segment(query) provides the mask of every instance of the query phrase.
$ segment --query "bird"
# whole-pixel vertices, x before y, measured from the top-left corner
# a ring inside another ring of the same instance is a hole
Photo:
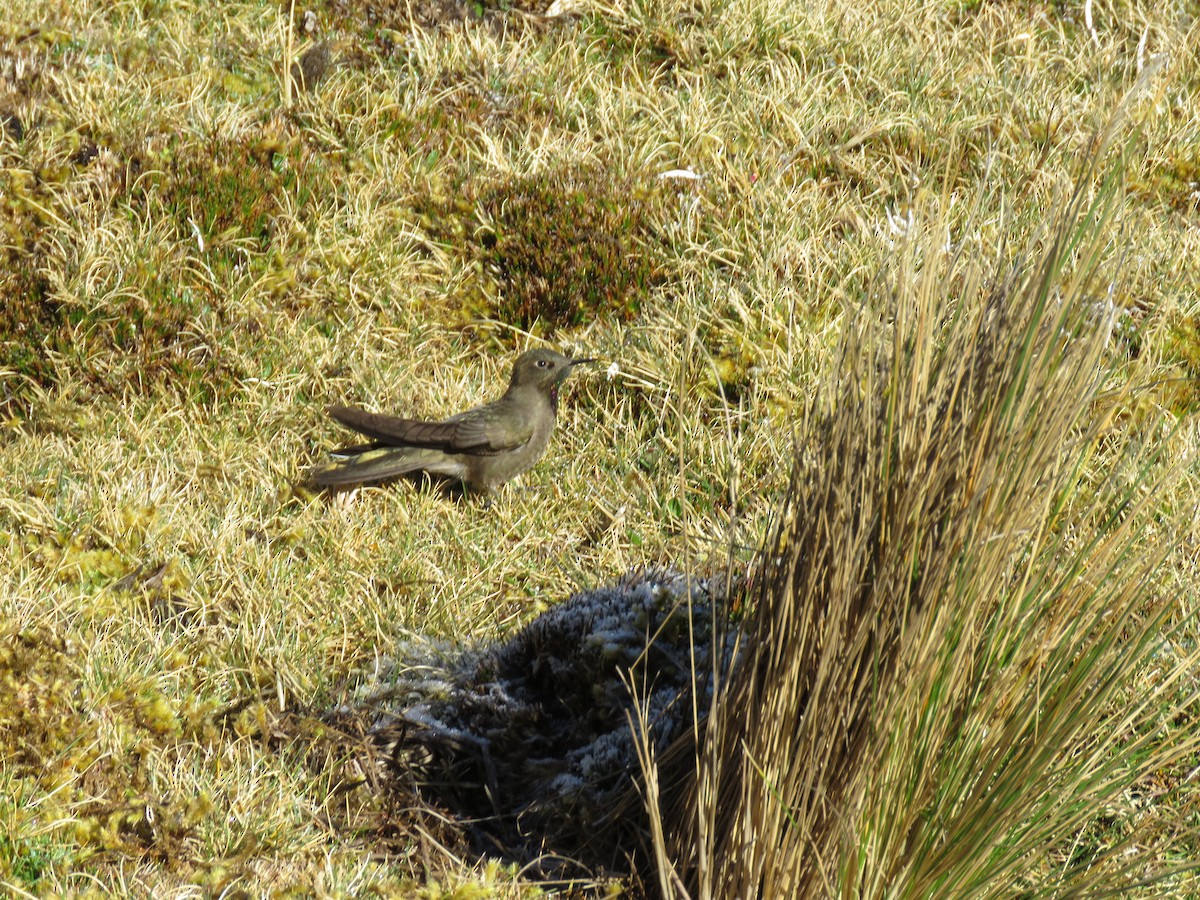
[[[498,486],[531,468],[544,454],[555,424],[559,386],[576,366],[596,362],[590,358],[571,358],[546,348],[523,351],[514,363],[507,390],[499,399],[439,421],[427,421],[376,414],[356,407],[330,405],[325,412],[342,425],[371,439],[371,443],[349,446],[334,452],[332,460],[314,467],[311,478],[317,486],[333,488],[384,481],[418,472],[461,483],[468,493],[491,497]]]

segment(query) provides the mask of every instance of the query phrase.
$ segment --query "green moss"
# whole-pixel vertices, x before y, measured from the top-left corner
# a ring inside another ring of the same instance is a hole
[[[328,189],[329,184],[312,185],[309,176],[323,169],[320,158],[301,147],[271,137],[252,143],[217,140],[201,144],[185,143],[176,138],[154,154],[135,161],[146,170],[127,198],[131,211],[155,220],[165,217],[174,223],[176,239],[182,242],[202,244],[204,258],[217,275],[227,275],[235,266],[249,264],[269,248],[282,212],[280,197],[290,197],[295,209],[305,210],[318,192]]]
[[[48,837],[35,837],[20,839],[10,835],[0,834],[0,878],[17,882],[26,890],[32,891],[37,889],[40,883],[57,869],[61,868],[65,860],[69,858],[68,848]]]
[[[1165,334],[1164,357],[1178,372],[1178,376],[1166,385],[1167,401],[1173,412],[1180,415],[1190,414],[1200,408],[1200,316],[1176,316],[1169,323]]]
[[[628,320],[636,316],[649,288],[661,279],[661,256],[652,225],[658,194],[588,167],[568,167],[493,183],[450,200],[432,199],[423,211],[422,222],[439,241],[459,248],[475,265],[478,276],[466,304],[471,311],[535,332],[548,333],[603,317]]]
[[[48,286],[44,277],[28,265],[14,264],[9,261],[10,268],[0,278],[0,356],[11,371],[22,377],[26,384],[47,384],[52,380],[53,370],[47,351],[58,328],[60,317],[58,306],[47,296]],[[17,384],[17,393],[0,396],[0,417],[10,417],[18,412],[23,394]]]
[[[1193,153],[1168,158],[1153,166],[1144,177],[1132,179],[1131,187],[1134,194],[1148,201],[1161,203],[1176,211],[1186,213],[1200,209],[1200,156]]]
[[[49,762],[65,753],[71,756],[79,752],[79,723],[74,694],[74,666],[68,654],[66,642],[49,632],[37,630],[20,630],[10,624],[0,626],[0,688],[7,700],[0,712],[0,753],[6,761],[6,773],[11,777],[37,780],[54,779],[54,768]]]
[[[81,378],[103,390],[144,392],[166,384],[195,401],[208,402],[236,389],[243,374],[223,351],[225,335],[242,320],[232,301],[231,285],[251,279],[276,300],[291,293],[298,279],[286,252],[307,241],[307,221],[319,201],[336,195],[328,160],[296,141],[268,138],[241,143],[226,139],[191,144],[178,137],[151,151],[140,149],[142,141],[120,141],[109,134],[86,139],[75,155],[90,147],[84,166],[95,157],[97,143],[122,160],[125,175],[113,182],[110,195],[96,195],[87,201],[124,207],[138,223],[169,223],[170,233],[165,241],[160,230],[147,233],[146,242],[131,260],[111,270],[121,284],[95,283],[92,297],[58,296],[52,286],[73,281],[71,255],[51,250],[42,235],[64,202],[52,191],[75,176],[72,165],[33,172],[14,168],[0,175],[0,222],[7,236],[0,258],[0,348],[8,366],[24,378],[25,387],[0,398],[0,414],[21,415],[29,385],[51,386],[63,375]],[[184,254],[200,259],[202,267],[184,264]]]

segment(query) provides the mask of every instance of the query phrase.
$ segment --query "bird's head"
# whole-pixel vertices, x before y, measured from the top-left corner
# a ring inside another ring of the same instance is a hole
[[[569,358],[549,349],[539,348],[526,351],[517,358],[514,366],[509,388],[530,387],[555,397],[557,386],[568,376],[575,366],[596,361],[590,358],[584,359]]]
[[[558,386],[570,374],[572,369],[587,362],[595,362],[595,359],[572,359],[568,356],[548,350],[539,348],[534,350],[528,350],[517,357],[516,363],[512,368],[512,379],[509,383],[509,391],[524,388],[530,388],[548,396],[553,407],[558,408]]]

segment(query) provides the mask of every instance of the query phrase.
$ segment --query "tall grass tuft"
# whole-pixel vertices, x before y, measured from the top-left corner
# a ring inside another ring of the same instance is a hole
[[[1065,196],[1060,213],[1015,254],[1002,241],[948,243],[949,217],[913,226],[865,309],[846,318],[838,367],[802,417],[789,489],[748,595],[745,634],[737,666],[718,689],[695,753],[666,753],[649,783],[662,786],[654,841],[661,892],[671,897],[1035,897],[1102,892],[1170,875],[1153,842],[1141,840],[1127,793],[1152,773],[1198,751],[1195,729],[1173,742],[1158,734],[1172,715],[1195,709],[1194,650],[1174,638],[1171,602],[1155,579],[1171,535],[1161,509],[1163,427],[1113,428],[1127,397],[1109,354],[1113,316],[1100,266],[1113,249],[1122,165],[1095,164]]]

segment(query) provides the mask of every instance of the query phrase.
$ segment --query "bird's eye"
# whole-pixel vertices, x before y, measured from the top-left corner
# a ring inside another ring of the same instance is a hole
[[[537,366],[540,368],[546,368],[549,364],[549,360],[542,359],[537,361]]]

